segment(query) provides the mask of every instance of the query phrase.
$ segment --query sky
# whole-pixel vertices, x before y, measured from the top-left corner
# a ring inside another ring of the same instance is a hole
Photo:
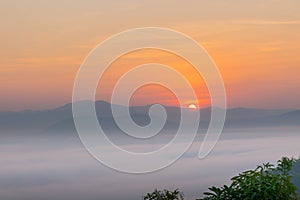
[[[198,0],[184,1],[164,0],[141,1],[135,0],[98,1],[94,0],[86,1],[57,0],[49,1],[27,0],[28,1],[0,0],[0,95],[0,111],[32,109],[50,109],[71,102],[73,85],[77,71],[85,58],[96,45],[112,35],[131,28],[152,26],[170,28],[190,36],[205,48],[218,67],[223,79],[226,89],[229,107],[241,107],[279,109],[291,108],[300,109],[300,96],[299,92],[300,82],[300,0],[254,0],[250,1],[222,0]],[[197,94],[199,106],[204,107],[209,105],[209,94],[201,77],[194,77],[193,70],[189,68],[188,64],[172,55],[162,52],[148,50],[144,52],[134,52],[120,58],[113,63],[104,78],[104,88],[97,90],[96,98],[100,100],[109,100],[110,90],[114,82],[124,69],[146,61],[149,62],[155,59],[178,69],[189,78]],[[139,105],[150,103],[156,101],[169,105],[177,104],[173,94],[166,89],[158,86],[146,86],[137,91],[132,99],[132,104]],[[187,96],[185,102],[195,101]]]

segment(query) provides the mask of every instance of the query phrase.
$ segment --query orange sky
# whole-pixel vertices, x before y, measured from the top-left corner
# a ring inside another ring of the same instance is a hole
[[[133,68],[148,63],[159,63],[171,67],[176,70],[189,81],[195,92],[198,99],[193,99],[192,95],[186,93],[185,88],[175,81],[172,83],[185,98],[182,100],[185,105],[192,103],[198,104],[204,107],[210,105],[210,97],[204,81],[201,76],[192,65],[180,57],[174,54],[165,51],[153,49],[145,49],[131,52],[122,56],[113,62],[105,72],[99,83],[96,96],[96,99],[102,99],[110,102],[111,100],[112,92],[120,77]],[[179,106],[176,96],[167,88],[156,84],[150,84],[140,87],[131,98],[131,105],[141,105],[157,103],[161,103],[165,105]],[[139,77],[136,77],[137,79],[147,75],[150,76],[162,76],[163,79],[166,76],[171,76],[170,80],[177,80],[174,75],[167,73],[169,74],[139,74]],[[122,100],[118,103],[123,104]],[[125,96],[127,91],[123,92]],[[150,70],[151,73],[154,73]]]
[[[156,0],[150,1],[72,1],[68,0],[54,1],[43,1],[31,0],[25,1],[3,0],[0,4],[0,95],[0,110],[15,110],[52,108],[70,102],[75,75],[82,61],[96,45],[111,35],[127,29],[148,26],[159,26],[177,30],[190,36],[205,47],[219,68],[224,80],[227,92],[229,107],[288,108],[300,108],[300,96],[299,92],[300,82],[300,0],[255,0],[251,1],[221,0],[211,1],[207,0],[199,1],[176,1],[172,0],[160,1]],[[158,53],[141,53],[116,61],[114,76],[119,73],[120,66],[130,66],[140,62],[141,55],[155,55],[160,62],[167,59],[166,64],[177,63],[174,67],[179,66],[175,57]],[[197,89],[201,106],[205,106],[207,102],[207,91],[201,79],[193,84]],[[141,97],[153,93],[154,88],[139,90],[133,104],[140,104],[144,102]],[[157,99],[166,102],[173,97],[166,90],[156,88]],[[108,99],[105,94],[98,91],[97,98]],[[184,72],[188,76],[192,76],[189,70]]]

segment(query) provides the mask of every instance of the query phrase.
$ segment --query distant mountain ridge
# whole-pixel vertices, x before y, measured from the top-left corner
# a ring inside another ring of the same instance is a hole
[[[0,132],[9,131],[17,131],[26,130],[38,132],[50,132],[71,131],[75,130],[72,113],[72,104],[70,103],[63,106],[49,110],[10,112],[0,112]],[[225,124],[225,128],[246,127],[277,126],[300,126],[300,110],[271,110],[261,109],[241,108],[227,109],[227,115]],[[112,115],[111,104],[104,101],[96,101],[95,106],[99,122],[105,129],[118,129]],[[147,125],[150,121],[148,114],[148,112],[150,105],[144,106],[134,106],[129,108],[131,116],[136,123],[140,125]],[[167,113],[167,121],[164,128],[170,129],[174,129],[178,128],[180,121],[180,108],[176,107],[170,107],[166,106],[165,108]],[[207,127],[209,123],[211,114],[211,107],[199,109],[201,118],[200,127]],[[196,112],[185,109],[184,109],[184,112]],[[116,116],[121,118],[125,116]]]

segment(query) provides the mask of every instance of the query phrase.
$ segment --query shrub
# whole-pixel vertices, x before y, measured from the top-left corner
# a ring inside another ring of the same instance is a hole
[[[166,190],[160,191],[156,189],[151,193],[148,193],[145,197],[144,195],[144,200],[184,200],[183,193],[181,192],[177,189],[173,191]]]
[[[204,193],[205,197],[201,200],[268,200],[295,200],[299,198],[296,192],[297,188],[293,184],[291,181],[291,177],[289,173],[293,166],[294,160],[284,157],[281,160],[277,161],[277,167],[269,163],[264,164],[259,166],[254,170],[245,171],[237,176],[233,177],[231,185],[218,188],[214,187],[209,188],[210,192]]]

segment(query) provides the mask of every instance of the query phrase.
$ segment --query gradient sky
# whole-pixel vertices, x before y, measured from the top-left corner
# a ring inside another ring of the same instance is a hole
[[[27,0],[28,1],[0,0],[0,95],[0,110],[46,109],[55,107],[70,102],[75,75],[80,65],[89,52],[99,43],[113,34],[132,28],[148,26],[156,26],[174,29],[189,35],[205,47],[219,68],[224,80],[228,97],[228,107],[284,108],[300,108],[300,21],[300,0],[254,0],[250,1],[218,0],[176,1],[172,0],[132,1],[121,0],[113,1],[73,1],[69,0],[49,1]],[[143,58],[142,54],[137,52],[133,59],[124,58],[116,61],[114,70],[111,74],[117,75],[122,67],[141,62],[138,60]],[[209,102],[205,87],[200,77],[194,85],[198,94],[201,106],[206,106]],[[156,99],[168,104],[168,99],[173,97],[164,89],[158,87]],[[146,102],[139,93],[146,95],[145,91],[152,92],[154,88],[145,87],[143,92],[137,90],[137,97],[133,104],[142,104]],[[109,99],[109,91],[109,83],[107,87],[96,94],[99,99]],[[148,53],[159,58],[160,53]],[[172,57],[168,62],[173,63],[176,58]],[[108,79],[113,78],[108,72]],[[165,55],[161,60],[169,56]],[[189,74],[189,70],[184,72]]]

